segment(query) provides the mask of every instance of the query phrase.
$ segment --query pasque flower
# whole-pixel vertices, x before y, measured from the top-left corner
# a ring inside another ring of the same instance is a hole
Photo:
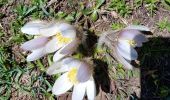
[[[77,36],[76,35],[76,31],[74,28],[74,27],[67,23],[61,22],[55,22],[37,21],[33,21],[29,22],[22,27],[21,30],[23,33],[31,35],[35,35],[35,38],[22,44],[21,47],[24,50],[33,52],[31,54],[27,56],[27,61],[33,61],[38,59],[49,53],[51,53],[57,51],[54,55],[53,60],[56,61],[66,56],[67,55],[72,54],[78,45],[79,44],[79,40]]]
[[[69,57],[67,57],[60,61],[56,62],[51,66],[48,68],[47,73],[50,75],[60,73],[64,73],[56,80],[52,89],[52,93],[58,96],[65,93],[73,87],[72,100],[82,100],[86,92],[88,99],[89,100],[94,100],[96,93],[96,89],[94,80],[92,74],[92,68],[91,64],[88,63],[84,61],[80,61],[76,59]]]
[[[110,48],[113,50],[113,53],[112,53],[116,59],[124,65],[124,67],[129,68],[127,69],[131,69],[134,67],[129,63],[133,60],[136,60],[138,58],[138,54],[136,50],[133,48],[137,47],[141,47],[143,45],[141,44],[148,41],[148,39],[140,32],[145,31],[150,31],[147,27],[139,25],[131,25],[121,30],[117,31],[112,31],[104,33],[99,40],[99,44],[104,43]]]

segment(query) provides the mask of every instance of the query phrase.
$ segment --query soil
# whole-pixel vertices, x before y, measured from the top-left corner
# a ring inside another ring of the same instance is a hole
[[[73,25],[80,24],[84,28],[83,31],[88,28],[94,32],[97,38],[102,32],[110,29],[112,23],[116,22],[124,24],[131,24],[135,22],[133,21],[138,21],[139,23],[149,27],[152,31],[152,35],[147,35],[151,41],[147,43],[139,50],[140,56],[138,60],[143,62],[140,62],[140,68],[134,70],[140,70],[140,77],[134,77],[130,79],[114,80],[108,76],[104,75],[105,79],[109,78],[109,84],[101,80],[97,81],[98,86],[98,93],[97,100],[109,100],[113,99],[114,100],[121,89],[126,92],[126,91],[130,91],[124,94],[130,94],[137,98],[140,98],[144,100],[158,100],[162,99],[161,96],[160,89],[164,85],[170,89],[170,73],[169,75],[170,69],[170,51],[163,49],[170,49],[170,33],[166,30],[160,31],[156,24],[164,18],[167,17],[170,22],[170,11],[165,9],[162,5],[158,4],[158,8],[152,17],[144,5],[134,10],[128,18],[122,18],[118,13],[114,12],[106,12],[103,10],[99,11],[100,15],[99,20],[95,22],[88,20],[84,24],[77,22]],[[16,19],[17,15],[12,11],[18,4],[23,3],[29,6],[29,0],[11,0],[9,3],[2,6],[0,6],[0,13],[3,13],[4,15],[0,20],[0,26],[2,26],[2,29],[5,34],[0,39],[1,45],[3,45],[8,41],[10,41],[10,37],[12,37],[13,33],[10,29],[10,22]],[[61,11],[68,12],[66,13],[71,13],[72,10],[76,10],[78,8],[68,6],[65,0],[58,1],[51,4],[48,1],[47,5],[48,5],[55,9],[56,12]],[[12,43],[8,44],[9,48],[12,52],[12,56],[20,65],[24,58],[22,50],[19,49],[19,44]],[[25,93],[20,93],[20,90],[16,90],[14,85],[11,96],[11,100],[31,100],[31,97]],[[30,76],[28,75],[23,75],[21,79],[21,83],[26,84],[29,80]],[[69,100],[70,96],[70,93],[58,97],[57,96],[58,100]],[[37,99],[45,100],[44,96],[40,97]],[[95,69],[99,71],[98,73],[104,70],[100,69]],[[96,76],[96,81],[100,77],[104,76]],[[129,96],[125,95],[125,99],[129,99]],[[78,3],[76,0],[74,6]],[[104,6],[100,9],[103,9],[107,6]],[[80,19],[80,22],[84,20],[85,19]],[[130,3],[134,0],[129,0]],[[47,66],[46,62],[44,61],[45,65]],[[30,20],[29,19],[24,20]],[[109,91],[108,89],[109,86]]]

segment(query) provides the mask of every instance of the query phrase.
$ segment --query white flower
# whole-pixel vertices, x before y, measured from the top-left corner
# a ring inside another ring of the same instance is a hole
[[[134,48],[137,47],[141,47],[142,45],[142,43],[146,42],[149,40],[145,37],[146,36],[142,34],[141,31],[149,31],[149,29],[147,27],[139,25],[131,25],[122,30],[114,32],[113,31],[105,33],[104,36],[103,36],[99,39],[99,43],[101,43],[105,42],[108,46],[109,48],[113,48],[114,52],[115,53],[113,53],[116,59],[124,65],[124,67],[129,68],[127,69],[131,69],[134,67],[129,63],[133,60],[136,60],[138,58],[138,54]],[[113,42],[115,43],[112,43]]]
[[[121,62],[125,65],[126,68],[131,69],[134,67],[129,63],[131,60],[136,60],[138,58],[138,54],[134,48],[136,47],[140,47],[143,45],[141,44],[148,41],[148,39],[139,31],[149,31],[149,29],[147,27],[139,25],[138,26],[136,25],[133,25],[126,27],[124,30],[120,31],[119,35],[118,33],[118,38],[117,42],[115,46],[115,51],[117,55],[117,56]]]
[[[60,22],[54,22],[37,21],[33,21],[29,22],[21,28],[21,31],[24,33],[31,35],[35,35],[37,37],[33,39],[29,41],[28,41],[21,45],[22,50],[31,51],[33,52],[27,57],[27,61],[33,61],[40,58],[49,53],[51,53],[57,51],[54,56],[53,59],[55,61],[59,60],[65,56],[73,53],[77,47],[79,43],[79,40],[76,35],[76,31],[73,26],[70,25],[66,23]]]
[[[70,57],[69,57],[57,62],[56,62],[50,67],[48,68],[47,73],[50,75],[60,73],[64,73],[56,80],[54,85],[52,89],[52,93],[58,96],[65,93],[73,87],[72,100],[82,100],[86,92],[88,99],[89,100],[94,100],[96,95],[96,89],[94,80],[92,76],[92,71],[89,64],[83,61],[80,61]]]

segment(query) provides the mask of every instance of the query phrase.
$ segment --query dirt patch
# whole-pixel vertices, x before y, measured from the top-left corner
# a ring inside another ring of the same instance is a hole
[[[98,36],[105,31],[110,30],[112,23],[131,24],[137,21],[138,23],[149,27],[153,33],[153,35],[148,35],[152,41],[147,44],[140,50],[148,51],[146,52],[139,53],[141,57],[138,61],[141,61],[141,73],[142,73],[140,77],[136,77],[114,80],[108,76],[107,79],[111,79],[110,83],[106,85],[103,81],[99,80],[97,82],[100,86],[98,87],[99,91],[97,98],[110,100],[110,99],[114,98],[121,93],[128,100],[129,96],[134,94],[138,97],[144,96],[145,99],[150,96],[155,97],[161,97],[161,93],[159,91],[163,85],[169,88],[168,84],[169,84],[169,70],[168,65],[169,67],[169,53],[166,47],[170,46],[166,44],[170,42],[169,41],[170,33],[166,30],[160,31],[157,25],[157,23],[166,17],[170,21],[170,11],[166,10],[162,5],[158,4],[157,9],[152,17],[149,12],[144,5],[132,11],[131,15],[127,18],[120,17],[118,13],[110,11],[106,11],[105,9],[108,5],[109,0],[107,0],[103,6],[99,11],[99,18],[96,22],[92,21],[86,16],[81,17],[77,22],[71,22],[76,26],[82,27],[82,32],[87,34],[89,30],[95,36],[95,43],[93,43],[91,47],[94,46],[97,41]],[[4,34],[0,39],[2,45],[6,45],[9,49],[11,53],[11,59],[15,59],[18,64],[22,66],[25,59],[20,48],[20,44],[11,42],[11,38],[14,34],[11,28],[11,22],[17,20],[17,14],[13,10],[18,4],[30,5],[31,1],[29,0],[11,0],[6,4],[0,7],[0,12],[4,15],[0,20],[0,25]],[[53,9],[55,15],[58,11],[62,11],[70,15],[74,11],[78,11],[78,7],[79,1],[72,2],[72,4],[67,2],[66,0],[61,1],[57,1],[50,4],[50,2],[46,3],[47,12],[51,8]],[[15,85],[11,93],[11,100],[30,100],[32,99],[30,95],[22,92],[17,89]],[[30,79],[33,74],[24,74],[21,78],[20,83],[25,85],[30,83]],[[59,100],[71,98],[71,93],[68,93],[58,97]],[[45,96],[39,92],[36,98],[44,100],[46,99]],[[48,66],[48,62],[46,56],[42,61],[42,63],[45,67]],[[32,86],[36,87],[40,87],[40,82],[38,81]],[[156,74],[158,78],[153,79],[153,74]],[[146,56],[144,61],[142,64],[142,56]],[[89,38],[90,43],[94,42],[92,38]],[[100,74],[96,74],[96,79],[102,74],[98,73]],[[142,87],[143,91],[140,96],[140,90]],[[161,55],[154,56],[155,53],[159,53]],[[155,86],[155,79],[159,81]],[[83,4],[89,5],[85,0]],[[56,18],[43,18],[49,20]],[[156,94],[153,93],[149,94],[152,91],[156,91]],[[28,18],[23,19],[25,20],[30,20],[29,15]],[[38,71],[33,73],[39,74],[40,72]],[[130,0],[129,4],[131,4],[133,0]],[[109,85],[111,90],[107,90]],[[160,35],[161,39],[157,38]],[[151,51],[154,52],[151,55]],[[147,50],[143,48],[148,48]],[[157,72],[152,72],[155,70]],[[159,46],[163,45],[164,47]],[[166,37],[166,41],[164,40]],[[157,43],[157,39],[159,40]],[[112,73],[109,75],[112,75],[113,71]],[[157,90],[156,85],[158,88]],[[158,50],[158,52],[155,51]],[[100,65],[103,66],[105,65]],[[106,79],[106,75],[105,76]]]

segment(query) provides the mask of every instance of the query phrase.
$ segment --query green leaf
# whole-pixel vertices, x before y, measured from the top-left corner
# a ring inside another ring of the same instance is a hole
[[[166,28],[170,33],[170,23],[168,21]]]
[[[15,82],[19,82],[19,80],[22,74],[22,71],[18,69],[17,72],[16,76],[15,77]]]
[[[82,16],[82,12],[78,12],[78,14],[77,12],[75,16],[77,20],[78,19]]]
[[[37,64],[41,71],[45,71],[45,67],[44,66],[40,60],[35,61],[37,62]]]
[[[163,7],[164,5],[166,9],[170,10],[170,0],[161,0],[163,5]]]
[[[60,10],[57,14],[57,17],[59,17],[59,19],[64,18],[67,14],[61,11]]]
[[[52,55],[48,55],[47,58],[49,66],[50,64],[51,66],[53,62],[52,61]]]
[[[30,8],[25,12],[24,16],[25,15],[26,16],[38,7],[34,6]]]
[[[75,20],[73,16],[69,15],[65,18],[65,20],[70,22]]]
[[[0,18],[6,17],[4,16],[6,15],[0,12]]]
[[[170,0],[163,0],[168,4],[170,4]]]
[[[4,35],[5,34],[1,28],[0,29],[0,37]]]
[[[131,14],[132,10],[130,6],[124,1],[126,0],[112,0],[110,4],[109,4],[107,9],[113,11],[113,10],[118,13],[120,14],[118,15],[121,15],[123,17],[127,17]]]
[[[168,94],[170,90],[167,86],[162,86],[160,89],[160,94],[158,94],[162,97],[164,97],[168,96]]]
[[[8,0],[0,0],[0,7],[9,2],[8,1]]]
[[[84,15],[88,15],[92,13],[94,11],[91,9],[86,9],[82,10],[82,12]]]
[[[96,10],[91,14],[90,18],[94,21],[98,21],[97,20],[99,16],[98,17],[98,12]]]
[[[94,8],[98,9],[105,1],[106,0],[97,0],[96,7]]]
[[[44,13],[48,16],[50,15],[42,5],[40,5],[40,7]]]
[[[112,23],[111,27],[112,27],[113,30],[115,30],[123,28],[123,24],[119,23]]]

